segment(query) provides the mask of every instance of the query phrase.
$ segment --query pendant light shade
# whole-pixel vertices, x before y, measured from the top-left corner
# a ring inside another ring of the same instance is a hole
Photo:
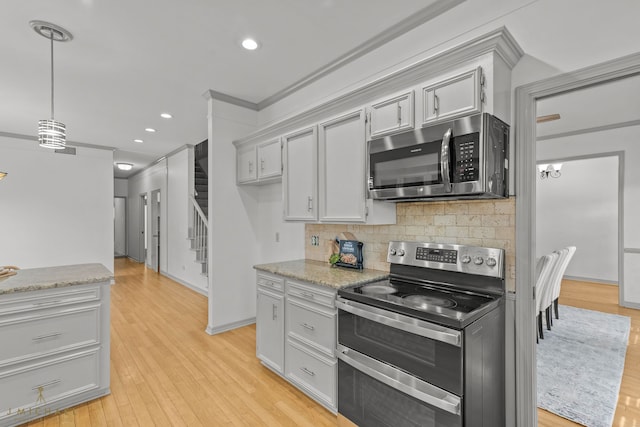
[[[41,147],[56,149],[64,149],[66,145],[66,128],[65,124],[54,120],[54,69],[53,42],[58,41],[65,42],[73,39],[72,34],[63,28],[51,23],[40,21],[30,21],[31,27],[40,35],[50,40],[51,52],[51,119],[40,120],[38,123],[38,142]]]

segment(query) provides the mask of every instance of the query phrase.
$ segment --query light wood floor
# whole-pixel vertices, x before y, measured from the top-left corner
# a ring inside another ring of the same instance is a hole
[[[640,427],[640,310],[623,308],[618,305],[618,286],[564,280],[562,284],[560,299],[561,304],[598,311],[629,316],[631,320],[631,329],[625,362],[625,366],[615,415],[613,423],[613,427]],[[554,427],[577,426],[577,424],[546,411],[538,409],[538,427]]]
[[[255,326],[250,326],[214,336],[204,333],[207,322],[207,303],[206,298],[128,259],[115,259],[116,284],[112,287],[111,332],[111,395],[75,407],[60,415],[51,416],[37,422],[31,422],[29,426],[170,426],[336,426],[336,417],[261,365],[255,357]]]
[[[115,259],[116,285],[112,287],[111,332],[111,395],[71,408],[64,413],[33,422],[29,426],[169,426],[336,426],[336,417],[261,365],[255,357],[255,326],[250,326],[214,336],[204,334],[207,318],[207,303],[206,298],[128,259]],[[617,287],[590,283],[565,281],[562,288],[561,304],[630,316],[632,320],[630,339],[614,427],[640,427],[640,311],[621,308],[617,305]],[[539,409],[539,427],[557,427],[578,425]]]

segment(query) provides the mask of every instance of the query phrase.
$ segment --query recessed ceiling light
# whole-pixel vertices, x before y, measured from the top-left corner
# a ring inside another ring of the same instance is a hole
[[[116,163],[116,166],[121,170],[127,171],[132,169],[133,165],[129,163]]]
[[[143,143],[144,141],[141,139],[134,139],[133,142],[139,143]]]
[[[153,128],[145,128],[145,131],[148,132],[153,133],[157,131]]]
[[[162,113],[159,115],[163,118],[168,119],[172,118],[172,115],[168,113]]]
[[[249,38],[242,40],[242,45],[245,49],[250,50],[254,50],[258,48],[258,43],[254,40],[250,38]]]

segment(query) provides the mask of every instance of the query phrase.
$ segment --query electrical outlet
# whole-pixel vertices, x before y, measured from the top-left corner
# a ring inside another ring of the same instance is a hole
[[[319,246],[320,244],[320,240],[319,236],[315,235],[312,235],[311,238],[311,246]]]

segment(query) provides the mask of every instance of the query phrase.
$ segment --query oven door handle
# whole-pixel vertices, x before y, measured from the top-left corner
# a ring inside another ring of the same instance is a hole
[[[356,302],[338,297],[336,301],[337,308],[378,323],[428,338],[456,346],[461,348],[461,332],[423,321],[419,319],[380,309]]]
[[[438,387],[421,380],[395,368],[342,345],[338,345],[337,350],[337,357],[342,361],[365,374],[393,388],[430,405],[455,415],[461,415],[461,398]]]
[[[449,128],[443,137],[441,147],[441,173],[445,192],[448,193],[452,192],[452,187],[450,175],[450,167],[451,163],[450,156],[450,140],[452,133],[451,127]]]

